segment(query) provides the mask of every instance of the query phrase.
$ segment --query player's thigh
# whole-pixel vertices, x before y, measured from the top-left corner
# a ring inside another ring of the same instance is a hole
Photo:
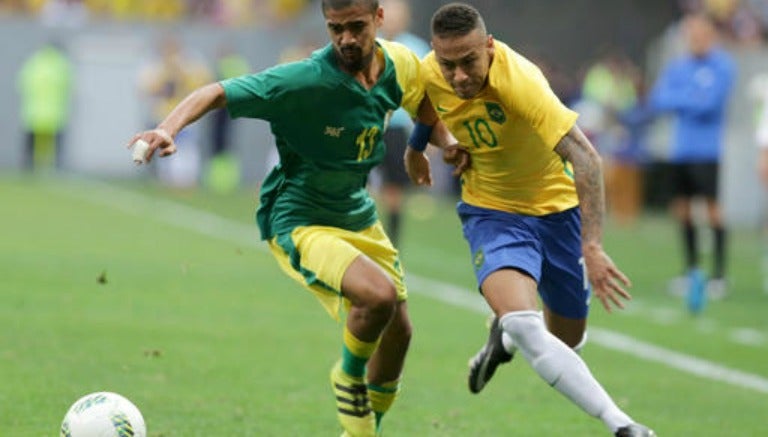
[[[279,236],[270,241],[270,247],[279,265],[287,275],[301,284],[314,294],[331,316],[338,319],[341,306],[350,306],[350,301],[344,294],[353,299],[361,298],[356,291],[362,288],[370,289],[380,283],[388,293],[394,284],[398,300],[405,300],[407,296],[397,252],[391,245],[379,222],[363,231],[351,231],[333,227],[319,226],[296,227],[290,234]],[[350,267],[356,264],[361,268],[353,270],[351,277],[364,282],[352,284],[352,290],[343,290],[343,283]]]
[[[487,276],[481,285],[482,293],[489,305],[496,315],[501,315],[515,311],[529,311],[538,309],[538,301],[536,281],[527,273],[513,268],[502,268],[493,272]]]
[[[669,171],[670,191],[672,195],[673,199],[682,198],[690,198],[694,193],[696,188],[694,178],[692,177],[691,164],[685,163],[675,163],[670,164]]]
[[[397,290],[394,283],[389,275],[377,264],[365,255],[361,254],[350,264],[344,273],[341,284],[342,295],[349,300],[353,306],[385,304],[387,302],[395,302],[397,297]]]
[[[539,239],[527,222],[529,217],[476,207],[461,203],[458,209],[465,237],[470,247],[472,264],[481,292],[497,314],[501,314],[511,311],[538,309],[538,299],[536,293],[536,285],[540,277],[540,270],[542,255],[540,250],[541,246]]]
[[[397,301],[403,301],[407,299],[407,291],[404,278],[404,271],[400,259],[398,250],[393,246],[380,221],[377,221],[375,224],[359,232],[355,232],[349,241],[352,244],[373,262],[380,267],[387,276],[394,284],[397,294]]]
[[[718,198],[719,174],[719,164],[714,162],[710,162],[706,163],[699,163],[691,166],[691,178],[693,179],[695,187],[695,194],[716,201]]]
[[[562,212],[542,217],[537,223],[538,234],[542,236],[544,258],[542,262],[542,269],[541,280],[539,284],[539,293],[546,308],[553,314],[565,319],[576,320],[586,319],[589,307],[590,289],[586,273],[586,268],[582,254],[581,241],[581,223],[579,208],[575,208]],[[563,321],[564,326],[570,324]]]

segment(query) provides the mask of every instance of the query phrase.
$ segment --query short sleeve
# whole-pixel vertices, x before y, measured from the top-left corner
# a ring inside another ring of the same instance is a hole
[[[554,93],[545,77],[538,67],[523,57],[509,50],[508,55],[508,72],[491,72],[493,82],[493,76],[511,78],[507,83],[491,83],[499,88],[499,95],[508,100],[503,103],[511,108],[531,125],[545,144],[553,149],[575,124],[578,114],[564,105]]]
[[[231,117],[238,117],[257,118],[269,121],[273,119],[281,108],[281,100],[289,90],[293,89],[299,84],[305,80],[308,74],[307,69],[308,64],[300,62],[277,65],[256,74],[246,75],[221,81],[220,83],[224,90],[227,102],[226,107]]]
[[[417,55],[405,46],[399,43],[383,40],[379,40],[380,44],[384,47],[394,64],[398,83],[403,92],[401,107],[405,109],[411,117],[415,118],[420,104],[424,96],[424,88],[420,77],[420,61]]]

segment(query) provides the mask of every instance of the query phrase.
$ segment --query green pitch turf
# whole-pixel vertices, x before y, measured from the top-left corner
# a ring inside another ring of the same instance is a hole
[[[115,391],[131,399],[142,411],[151,437],[202,436],[339,436],[327,373],[339,354],[341,329],[309,294],[284,276],[260,242],[252,219],[256,195],[248,190],[229,196],[167,190],[148,184],[101,182],[3,176],[0,185],[0,436],[54,436],[70,403],[90,391]],[[756,230],[737,230],[730,241],[731,294],[723,301],[709,302],[701,316],[688,315],[681,300],[666,293],[667,281],[679,272],[679,246],[674,227],[664,214],[646,217],[633,229],[607,228],[605,245],[617,264],[632,278],[634,299],[625,310],[607,314],[595,301],[590,318],[591,339],[582,356],[615,400],[634,418],[655,428],[660,436],[765,436],[768,401],[768,296],[762,292],[759,264],[763,246]],[[583,413],[540,380],[520,357],[503,368],[481,395],[471,395],[466,388],[467,360],[485,340],[485,310],[475,291],[466,248],[451,203],[417,195],[411,197],[401,248],[411,290],[409,306],[415,330],[400,397],[385,421],[385,436],[609,436],[601,423]]]

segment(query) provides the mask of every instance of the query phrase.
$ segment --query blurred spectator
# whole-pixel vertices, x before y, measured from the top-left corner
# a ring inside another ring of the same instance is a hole
[[[43,24],[52,27],[77,28],[82,26],[88,21],[88,11],[82,0],[48,0],[44,6],[40,14],[40,18]]]
[[[635,105],[637,99],[635,86],[637,70],[629,58],[617,48],[606,48],[595,63],[586,71],[583,82],[581,96],[582,101],[594,105],[598,119],[594,128],[586,132],[602,156],[608,156],[616,146],[618,139],[621,135],[621,127],[611,115],[622,112]]]
[[[231,118],[223,107],[212,113],[212,151],[206,176],[206,185],[211,189],[220,193],[230,192],[237,188],[240,182],[241,170],[237,160],[231,151],[231,136],[233,125],[238,121]],[[219,47],[214,66],[216,81],[220,81],[248,74],[251,69],[249,62],[245,57],[235,51],[231,45],[225,44]]]
[[[757,105],[757,111],[755,135],[755,141],[759,149],[758,154],[757,168],[761,183],[768,189],[768,73],[763,73],[753,78],[750,84],[750,94],[758,100]]]
[[[377,170],[381,177],[381,194],[386,217],[383,221],[387,232],[394,246],[399,249],[401,222],[401,209],[403,204],[405,190],[410,184],[410,180],[405,172],[403,158],[413,123],[405,110],[399,109],[392,114],[387,129],[384,133],[383,139],[386,146],[386,154],[384,159]],[[409,31],[411,20],[411,14],[410,5],[404,0],[381,0],[380,4],[384,10],[384,20],[379,33],[384,39],[398,42],[408,47],[421,58],[430,51],[429,43]],[[443,162],[440,158],[432,162]]]
[[[636,94],[635,103],[626,109],[617,112],[613,115],[622,128],[622,133],[618,140],[616,147],[611,153],[606,174],[606,192],[610,214],[621,225],[629,225],[633,224],[641,212],[644,198],[644,172],[648,157],[647,147],[646,143],[648,131],[654,119],[654,114],[648,104],[646,96],[647,92],[643,78],[638,74],[635,80]]]
[[[768,199],[768,73],[762,73],[752,78],[749,89],[750,95],[757,99],[757,111],[755,135],[755,141],[758,148],[757,167],[758,175],[764,191],[763,202],[764,209],[762,218],[763,260],[762,259],[763,288],[764,292],[768,294],[768,207],[765,206]]]
[[[596,62],[586,70],[582,87],[581,100],[578,107],[589,115],[583,124],[586,133],[593,142],[604,160],[607,208],[610,214],[622,225],[630,225],[639,213],[642,200],[642,168],[638,156],[641,152],[642,140],[649,118],[644,102],[639,103],[638,88],[640,73],[637,67],[626,54],[616,47],[609,47],[604,49]]]
[[[62,168],[62,148],[64,132],[69,118],[72,77],[72,65],[66,53],[55,43],[47,43],[29,56],[18,73],[17,83],[21,104],[21,118],[25,135],[23,158],[23,168],[30,171],[38,167],[47,167],[54,166],[57,170]]]
[[[683,14],[698,13],[708,14],[716,27],[727,42],[738,45],[755,45],[762,42],[766,31],[766,17],[765,13],[768,6],[767,0],[679,0],[678,3]]]
[[[565,105],[570,107],[580,98],[581,94],[577,80],[571,75],[558,63],[549,57],[534,50],[525,50],[526,54],[530,60],[538,66],[548,81],[552,90]]]
[[[155,126],[174,107],[186,96],[199,87],[213,79],[208,68],[199,56],[190,53],[182,48],[180,41],[169,35],[161,40],[159,59],[154,59],[141,70],[139,81],[140,90],[147,97],[150,108],[150,116],[147,122],[147,126]],[[201,169],[202,156],[199,127],[191,126],[177,135],[176,143],[187,152],[166,160],[160,160],[157,165],[159,178],[170,185],[182,188],[194,187],[199,182]]]
[[[692,200],[703,196],[706,203],[708,219],[714,238],[714,263],[708,288],[713,298],[723,297],[725,290],[726,234],[718,200],[718,180],[727,105],[735,77],[735,65],[731,56],[717,45],[717,32],[710,19],[703,14],[692,14],[685,17],[682,28],[686,37],[688,53],[672,61],[662,72],[651,94],[651,104],[655,111],[671,113],[676,121],[674,136],[671,142],[671,163],[673,199],[673,212],[679,224],[684,243],[685,265],[687,281],[674,281],[686,284],[689,309],[697,313],[704,305],[706,280],[703,271],[699,268],[700,258],[696,227],[692,215]]]

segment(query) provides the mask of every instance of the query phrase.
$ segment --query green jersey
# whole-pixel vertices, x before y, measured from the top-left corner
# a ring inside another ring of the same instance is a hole
[[[280,157],[279,164],[271,171],[262,184],[257,220],[263,240],[286,234],[298,226],[312,225],[329,226],[358,231],[371,226],[377,219],[375,205],[366,188],[369,173],[383,158],[385,151],[382,137],[388,115],[401,106],[414,116],[423,95],[419,79],[419,58],[401,44],[378,40],[379,55],[386,65],[374,87],[367,91],[354,77],[338,69],[332,45],[328,45],[301,61],[276,66],[256,74],[220,82],[226,94],[227,108],[232,117],[245,117],[262,119],[270,123]]]

